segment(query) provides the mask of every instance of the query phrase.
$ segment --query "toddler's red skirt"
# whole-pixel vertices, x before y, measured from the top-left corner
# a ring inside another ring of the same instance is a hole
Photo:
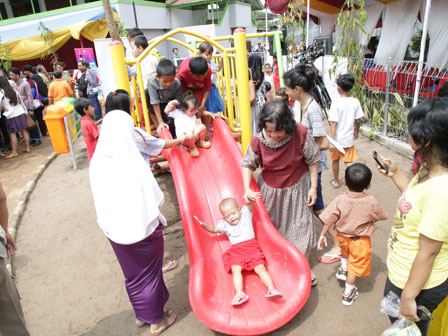
[[[266,265],[266,260],[264,255],[256,239],[252,239],[234,245],[228,250],[224,253],[222,258],[226,272],[231,272],[231,267],[234,265],[239,265],[245,270],[251,271],[257,266],[261,264]]]

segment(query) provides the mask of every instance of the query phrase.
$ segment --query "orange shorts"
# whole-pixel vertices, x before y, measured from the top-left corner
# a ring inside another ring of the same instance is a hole
[[[347,269],[348,273],[355,275],[357,277],[364,277],[370,275],[371,271],[371,256],[372,250],[370,237],[366,236],[356,237],[358,239],[354,240],[348,237],[345,237],[338,233],[339,245],[341,249],[341,253],[343,257],[348,259],[348,267]]]
[[[331,160],[336,161],[341,159],[344,162],[353,162],[358,160],[358,157],[354,146],[348,148],[344,148],[345,152],[345,154],[343,154],[336,149],[333,150],[329,155]]]

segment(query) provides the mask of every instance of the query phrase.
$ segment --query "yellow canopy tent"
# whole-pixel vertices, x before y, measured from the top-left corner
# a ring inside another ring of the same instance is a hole
[[[58,50],[72,37],[79,40],[81,36],[91,41],[98,39],[105,38],[108,33],[108,27],[102,9],[96,7],[97,13],[100,9],[100,13],[88,19],[82,20],[62,28],[52,30],[54,38],[53,49]],[[9,51],[9,56],[12,61],[22,61],[35,59],[48,54],[49,48],[40,35],[38,35],[20,38],[4,42],[2,46]],[[38,31],[39,20],[38,22],[31,22],[30,27],[24,27],[24,24],[19,24],[16,29],[22,31]],[[16,35],[14,31],[14,23],[7,32],[11,36]],[[118,13],[113,12],[115,22],[119,21]],[[0,33],[4,41],[4,34],[0,28]],[[47,26],[45,20],[42,20],[45,26]],[[72,17],[77,16],[72,13]],[[52,29],[50,25],[49,29]]]

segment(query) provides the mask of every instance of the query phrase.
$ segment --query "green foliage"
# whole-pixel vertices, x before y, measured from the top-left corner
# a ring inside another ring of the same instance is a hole
[[[306,35],[306,29],[304,20],[302,19],[303,13],[303,5],[296,3],[290,3],[287,10],[282,14],[281,19],[281,26],[287,27],[289,34],[283,37],[285,40],[287,46],[291,46],[292,44],[296,44],[296,47],[299,48],[300,44],[299,42],[304,40]],[[286,48],[288,49],[288,53],[287,57],[289,63],[292,58],[292,52],[291,48]],[[300,29],[300,35],[296,37],[295,32],[298,29]]]
[[[394,127],[396,129],[403,130],[407,134],[407,118],[405,114],[406,109],[403,101],[401,97],[397,92],[393,92],[391,97],[394,104],[390,104],[388,109],[390,126]]]
[[[1,67],[7,71],[11,68],[11,62],[9,50],[5,48],[3,44],[1,42],[1,36],[0,39],[0,63]]]
[[[419,30],[416,34],[412,36],[411,41],[410,49],[414,52],[416,53],[420,53],[421,43],[423,31],[421,30]],[[427,34],[425,47],[425,51],[424,60],[428,59],[427,58],[429,48],[430,38],[429,39],[429,34]]]
[[[124,22],[120,21],[118,23],[118,28],[119,36],[122,37],[127,37],[127,31],[125,27]]]
[[[374,139],[375,135],[383,124],[384,122],[383,113],[385,106],[385,104],[382,97],[381,92],[375,90],[370,92],[369,92],[371,96],[367,97],[365,89],[361,87],[360,90],[362,93],[357,96],[360,101],[367,118],[370,124],[370,132],[369,136],[372,141]],[[360,99],[363,95],[365,99]]]
[[[265,14],[265,11],[263,10],[252,10],[251,13],[251,19],[252,25],[256,27],[258,31],[259,30],[265,30],[266,26],[266,23],[264,19],[262,20],[256,18],[258,17]],[[270,23],[268,20],[268,28],[270,24]]]
[[[51,55],[51,62],[55,71],[56,67],[56,63],[58,62],[58,56],[57,56],[54,44],[55,42],[55,38],[53,33],[48,27],[47,28],[41,20],[39,24],[38,30],[40,31],[40,35],[43,40],[45,45],[47,48],[47,50],[41,54],[41,59],[45,59],[47,56]]]
[[[363,45],[357,41],[361,35],[366,34],[365,26],[367,15],[365,8],[364,0],[346,0],[344,5],[342,8],[336,21],[336,25],[341,27],[341,34],[340,38],[337,42],[338,49],[333,52],[333,66],[330,72],[330,76],[335,75],[339,60],[340,57],[347,58],[347,72],[351,74],[355,77],[355,85],[359,86],[362,78],[362,58],[360,57],[363,49]]]

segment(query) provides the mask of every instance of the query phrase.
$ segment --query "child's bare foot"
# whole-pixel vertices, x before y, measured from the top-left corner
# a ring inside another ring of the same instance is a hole
[[[192,148],[190,149],[190,153],[192,157],[199,157],[199,155],[200,155],[198,150],[197,147]]]
[[[197,145],[200,147],[206,149],[210,148],[211,144],[209,141],[202,141]]]

